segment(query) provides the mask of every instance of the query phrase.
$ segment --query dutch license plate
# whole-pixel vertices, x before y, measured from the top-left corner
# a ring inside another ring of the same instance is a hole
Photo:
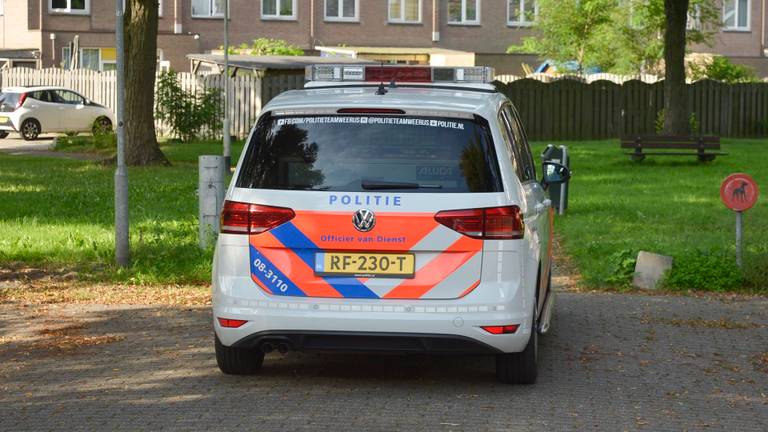
[[[316,274],[328,276],[341,275],[363,277],[378,277],[413,278],[415,271],[415,254],[391,254],[369,253],[337,252],[320,252],[316,254],[315,267]]]
[[[8,117],[0,116],[0,123],[3,123],[8,122],[9,118]]]

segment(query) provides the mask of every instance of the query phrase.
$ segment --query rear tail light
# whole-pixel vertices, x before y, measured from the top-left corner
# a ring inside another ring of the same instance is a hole
[[[514,334],[519,327],[518,323],[512,325],[494,326],[481,326],[482,329],[492,334]]]
[[[236,234],[257,234],[265,232],[282,224],[289,221],[295,217],[294,211],[289,208],[275,207],[231,201],[225,201],[222,211],[220,229],[221,233]]]
[[[247,320],[228,319],[219,317],[218,319],[219,323],[222,327],[229,328],[238,328],[247,323]]]
[[[25,101],[27,97],[27,94],[25,93],[21,93],[19,97],[19,99],[14,109],[15,110],[21,108]]]
[[[522,239],[524,235],[524,223],[519,206],[506,206],[501,207],[474,209],[442,211],[435,215],[435,220],[441,224],[460,233],[473,238],[493,240],[512,239]]]

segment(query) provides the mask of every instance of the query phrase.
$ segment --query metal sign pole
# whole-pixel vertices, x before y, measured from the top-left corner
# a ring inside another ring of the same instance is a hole
[[[743,225],[743,212],[737,210],[736,215],[736,262],[738,267],[742,267],[742,263]]]
[[[115,185],[115,224],[116,264],[121,267],[127,267],[130,261],[129,238],[128,176],[125,164],[124,104],[125,89],[124,64],[124,0],[116,0],[116,49],[117,53],[116,66],[116,87],[117,105],[116,109],[117,123],[117,166],[114,179]]]
[[[231,138],[230,131],[229,108],[229,91],[230,87],[229,82],[229,32],[229,0],[225,0],[224,3],[224,95],[223,142],[224,169],[229,171],[231,164]]]

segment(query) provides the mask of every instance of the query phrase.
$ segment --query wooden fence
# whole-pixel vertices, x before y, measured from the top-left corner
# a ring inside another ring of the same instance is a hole
[[[25,68],[13,68],[0,71],[0,87],[43,85],[61,86],[76,91],[92,101],[105,105],[114,112],[116,105],[116,79],[114,71],[102,72],[87,70],[79,70],[71,71],[59,69],[49,69],[37,70]],[[230,98],[229,113],[232,135],[242,138],[246,137],[262,109],[262,83],[260,78],[249,76],[230,77]],[[225,78],[221,75],[196,76],[190,73],[178,73],[177,78],[183,89],[192,93],[201,92],[210,88],[223,90]],[[168,132],[166,126],[157,121],[156,127],[160,135]]]
[[[607,81],[598,81],[588,84],[572,80],[562,80],[550,83],[529,79],[522,79],[505,84],[497,81],[496,86],[511,99],[519,111],[529,137],[534,140],[592,139],[612,138],[636,134],[652,134],[656,132],[655,124],[659,112],[663,110],[663,81],[651,84],[635,80],[619,84]],[[714,81],[704,80],[688,85],[690,106],[699,126],[699,133],[731,137],[768,137],[768,83],[726,84]]]
[[[654,133],[657,116],[663,108],[663,82],[650,83],[634,80],[618,83],[602,80],[589,83],[567,79],[547,83],[533,79],[517,79],[507,83],[497,82],[497,87],[513,101],[518,109],[530,138],[536,140],[596,139],[619,137],[625,135]],[[690,103],[701,133],[730,137],[768,137],[768,83],[728,84],[705,80],[688,85]],[[304,80],[303,75],[268,75],[262,78],[243,76],[230,78],[230,114],[232,135],[242,138],[247,135],[264,105],[276,95],[286,90],[302,88]],[[99,72],[86,70],[68,71],[57,69],[36,70],[23,68],[15,68],[0,71],[0,87],[24,85],[54,85],[73,89],[88,98],[115,110],[115,72]],[[195,76],[189,73],[179,73],[178,77],[183,89],[195,92],[208,88],[223,89],[225,77],[218,75]],[[159,133],[164,133],[167,129],[161,124],[157,124]]]

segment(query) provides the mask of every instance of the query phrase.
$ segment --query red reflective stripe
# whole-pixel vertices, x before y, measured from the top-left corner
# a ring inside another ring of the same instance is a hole
[[[322,278],[316,276],[313,269],[308,266],[302,259],[290,250],[283,248],[259,248],[259,251],[293,282],[299,288],[309,297],[320,297],[339,298],[343,296]]]
[[[481,250],[482,244],[482,240],[473,239],[465,236],[455,242],[441,254],[436,257],[417,272],[414,279],[410,279],[405,281],[383,296],[383,298],[394,299],[414,299],[419,298],[445,279],[445,277],[455,271]]]
[[[432,213],[399,213],[377,212],[375,226],[371,232],[361,233],[354,228],[352,221],[352,211],[336,212],[297,211],[296,216],[292,221],[293,225],[321,249],[328,251],[338,250],[393,251],[405,252],[410,250],[434,229],[439,226]],[[359,242],[359,238],[372,239],[373,241]],[[379,241],[378,236],[385,237],[384,241]],[[392,241],[400,238],[403,241]]]
[[[480,283],[480,281],[478,280],[459,295],[458,298],[461,298],[465,296],[474,290]]]

